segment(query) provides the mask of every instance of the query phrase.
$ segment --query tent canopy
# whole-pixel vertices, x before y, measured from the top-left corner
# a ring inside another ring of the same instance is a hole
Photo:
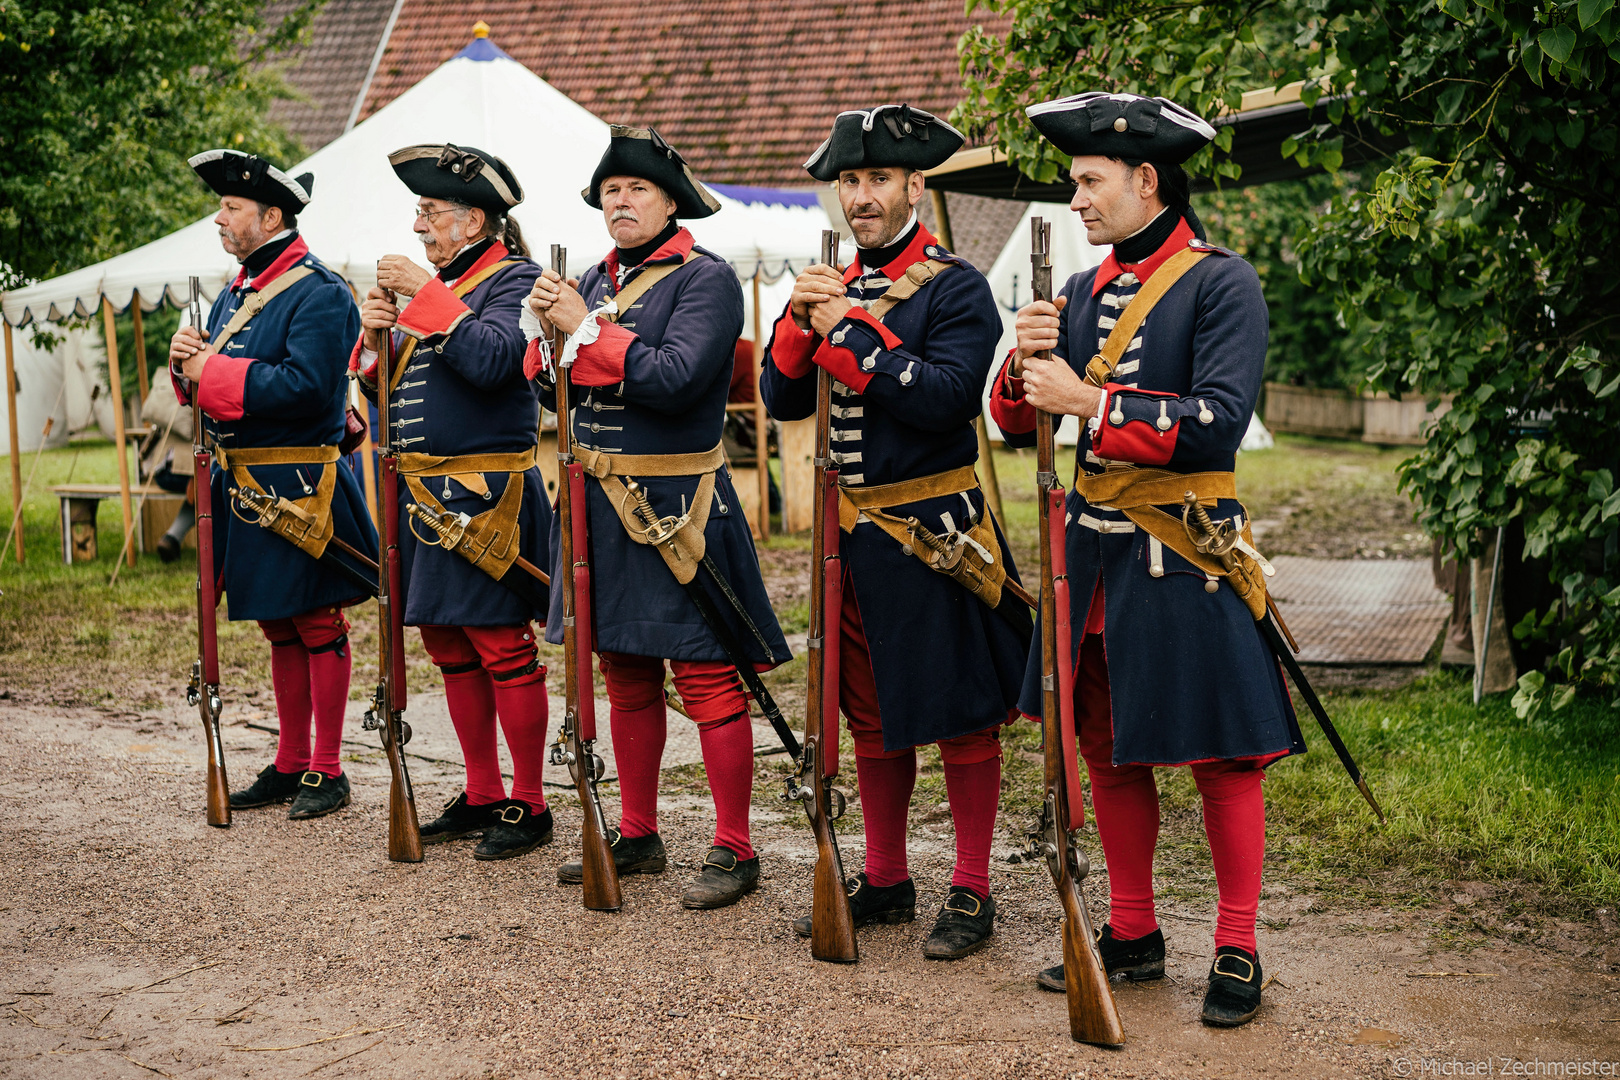
[[[375,262],[385,254],[407,254],[422,262],[409,208],[416,200],[392,172],[386,154],[403,146],[435,140],[472,145],[502,156],[525,186],[526,200],[515,212],[531,250],[543,261],[551,243],[567,246],[571,272],[577,273],[601,258],[612,245],[600,213],[586,205],[580,196],[609,140],[609,125],[586,110],[481,37],[383,109],[307,159],[284,169],[291,175],[315,173],[315,197],[300,218],[300,230],[316,255],[363,292],[375,283]],[[211,300],[234,279],[239,266],[223,251],[212,218],[198,221],[152,243],[51,280],[4,294],[3,317],[13,326],[93,316],[105,298],[121,313],[138,290],[143,310],[189,303],[189,276],[201,278],[203,297]],[[800,193],[721,188],[717,193],[724,210],[691,226],[698,243],[728,260],[745,281],[759,272],[769,281],[815,260],[827,216]]]

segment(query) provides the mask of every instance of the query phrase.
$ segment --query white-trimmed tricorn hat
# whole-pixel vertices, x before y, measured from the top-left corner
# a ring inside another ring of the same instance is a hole
[[[931,113],[903,104],[889,104],[866,110],[851,110],[840,113],[835,119],[832,132],[803,166],[812,176],[819,181],[835,181],[844,170],[867,168],[900,167],[923,170],[942,164],[964,144],[966,138],[957,129]]]
[[[248,198],[265,205],[278,207],[288,214],[299,214],[313,197],[313,173],[305,173],[296,178],[290,177],[264,159],[232,149],[220,148],[199,153],[188,159],[188,163],[200,178],[218,195]]]
[[[1151,161],[1169,165],[1181,165],[1215,137],[1214,128],[1202,118],[1165,98],[1100,92],[1088,92],[1041,103],[1027,108],[1026,113],[1041,135],[1070,156],[1094,156]]]
[[[396,174],[413,194],[480,208],[489,213],[502,214],[523,201],[523,189],[509,166],[498,156],[476,148],[445,143],[409,145],[390,154],[389,162]]]

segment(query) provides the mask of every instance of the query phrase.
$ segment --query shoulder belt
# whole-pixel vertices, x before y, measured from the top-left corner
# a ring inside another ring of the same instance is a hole
[[[897,305],[913,296],[926,284],[941,273],[957,264],[949,261],[930,259],[911,264],[900,281],[895,282],[868,310],[873,317],[880,320]]]
[[[614,295],[617,310],[614,314],[601,316],[616,323],[635,306],[638,302],[650,289],[690,261],[694,253],[689,251],[686,256],[679,262],[662,263],[644,270],[635,276],[623,289]]]
[[[463,299],[481,284],[500,271],[513,265],[517,264],[518,260],[502,260],[487,267],[476,273],[459,279],[451,291],[459,299]],[[396,389],[402,379],[410,357],[414,352],[419,342],[417,338],[407,336],[408,339],[394,360],[394,367],[390,374],[391,380],[390,390]]]
[[[1087,364],[1084,378],[1095,386],[1102,387],[1111,379],[1127,348],[1151,310],[1176,282],[1198,262],[1212,253],[1208,248],[1199,249],[1189,247],[1177,252],[1158,268],[1129,302],[1099,352]]]
[[[237,310],[218,336],[211,341],[217,351],[223,351],[226,342],[244,327],[276,297],[293,285],[314,273],[314,269],[306,265],[299,265],[280,274],[263,288],[252,293]]]

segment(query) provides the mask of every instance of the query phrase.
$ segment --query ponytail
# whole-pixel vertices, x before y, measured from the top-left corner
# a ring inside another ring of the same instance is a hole
[[[525,257],[529,256],[530,252],[523,238],[519,224],[513,216],[507,215],[503,219],[502,228],[500,232],[501,241],[511,254]]]
[[[1207,234],[1190,204],[1190,179],[1184,168],[1178,164],[1164,164],[1143,159],[1119,159],[1129,168],[1134,170],[1143,164],[1152,164],[1159,179],[1159,194],[1166,207],[1178,214],[1186,221],[1190,229],[1199,240],[1207,242]]]

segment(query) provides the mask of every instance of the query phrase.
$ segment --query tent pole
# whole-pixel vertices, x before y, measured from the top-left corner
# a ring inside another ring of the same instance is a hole
[[[761,293],[761,272],[757,263],[752,283],[755,385],[754,390],[754,408],[759,508],[757,516],[759,540],[769,540],[769,490],[770,484],[768,442],[768,417],[763,399],[762,386],[765,344],[762,334]]]
[[[23,500],[20,464],[20,441],[18,428],[13,333],[11,325],[0,318],[4,325],[4,363],[9,431],[9,446],[14,512],[12,526],[16,539],[16,556],[20,566],[24,561],[24,542],[21,526]]]
[[[985,498],[997,518],[1005,522],[999,488],[999,482],[984,414],[982,408],[975,425],[977,434],[980,471]],[[929,189],[936,225],[936,234],[943,245],[954,253],[956,248],[952,234],[945,192],[937,189]]]
[[[128,457],[126,451],[125,402],[122,394],[120,365],[117,350],[115,316],[110,300],[103,295],[102,306],[110,388],[114,408],[115,443],[118,456],[122,522],[125,534],[131,534],[133,519]],[[136,559],[134,546],[127,548],[128,565],[134,567]]]
[[[131,308],[133,325],[133,336],[140,403],[143,407],[149,394],[149,382],[140,293],[136,290],[132,294]]]

